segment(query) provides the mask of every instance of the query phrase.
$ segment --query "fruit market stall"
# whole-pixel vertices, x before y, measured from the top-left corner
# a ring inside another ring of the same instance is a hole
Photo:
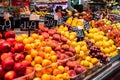
[[[38,7],[34,10],[27,14],[24,12],[21,13],[20,18],[20,23],[16,25],[20,28],[14,29],[10,28],[8,29],[5,25],[5,30],[1,30],[0,37],[0,80],[94,80],[101,80],[106,79],[116,72],[118,70],[120,70],[120,60],[119,62],[120,56],[120,48],[119,50],[120,44],[120,30],[119,26],[120,22],[119,21],[115,16],[111,16],[111,14],[104,14],[105,12],[104,10],[100,10],[97,12],[99,15],[103,14],[105,15],[100,18],[93,18],[94,16],[92,11],[91,10],[80,12],[79,13],[76,9],[75,11],[71,11],[67,9],[63,10],[59,7],[56,11],[58,12],[52,12],[52,13],[47,10],[49,10],[47,6],[45,7],[40,7],[39,8],[46,13],[42,13],[38,11]],[[64,0],[63,1],[59,0],[58,1],[54,0],[53,4],[59,4],[64,3]],[[62,20],[64,18],[66,19],[58,23],[57,20],[59,16]],[[61,15],[57,16],[53,14],[60,12],[61,12]],[[25,7],[25,4],[20,4],[22,5],[22,9],[21,10],[23,11]],[[44,19],[42,22],[39,17],[43,17]],[[47,4],[52,4],[49,2],[49,0]],[[39,3],[42,0],[38,0]],[[43,0],[46,1],[48,0]]]

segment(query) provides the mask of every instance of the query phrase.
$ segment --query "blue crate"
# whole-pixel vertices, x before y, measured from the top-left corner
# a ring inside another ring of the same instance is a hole
[[[116,61],[120,59],[120,54],[118,54],[118,55],[110,59],[110,62],[112,62]]]

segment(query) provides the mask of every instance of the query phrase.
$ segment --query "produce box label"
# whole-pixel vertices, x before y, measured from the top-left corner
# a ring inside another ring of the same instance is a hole
[[[84,21],[84,28],[87,32],[89,30],[90,26],[89,21]]]
[[[45,19],[45,26],[51,28],[49,27],[53,27],[57,25],[57,20],[54,19],[54,15],[50,14],[46,14]]]
[[[36,30],[38,29],[38,27],[39,21],[37,20],[30,20],[29,16],[21,16],[21,20],[20,27],[21,31]]]
[[[72,30],[77,33],[77,35],[78,41],[84,40],[82,39],[85,37],[84,30],[80,27],[73,27],[73,29]]]
[[[6,31],[14,28],[13,21],[13,17],[7,16],[9,17],[2,15],[0,15],[0,31]]]

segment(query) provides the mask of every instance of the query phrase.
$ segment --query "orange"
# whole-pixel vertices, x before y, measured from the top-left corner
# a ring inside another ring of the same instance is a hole
[[[23,41],[24,44],[29,44],[30,42],[28,38],[25,38]]]
[[[39,56],[36,56],[34,59],[35,63],[39,64],[42,63],[43,58]]]
[[[51,56],[51,60],[52,62],[56,62],[57,61],[57,57],[58,56],[55,55]]]
[[[58,64],[57,63],[53,63],[51,64],[52,68],[52,69],[56,69],[58,66]]]
[[[52,52],[51,50],[50,55],[56,55],[56,54],[53,50]]]
[[[45,53],[45,54],[44,58],[47,59],[51,59],[51,55],[49,53]]]
[[[44,39],[44,37],[40,35],[39,38],[40,41],[43,41]]]
[[[32,49],[33,45],[32,47],[31,44],[25,44],[25,50],[28,50]]]
[[[35,61],[32,61],[31,64],[33,66],[35,66]]]
[[[64,71],[64,67],[62,66],[58,66],[58,68],[61,72],[62,74]]]
[[[25,38],[23,39],[28,38],[28,34],[22,34],[22,37]]]
[[[50,80],[56,80],[56,77],[52,75],[51,74]]]
[[[14,39],[16,39],[16,41],[21,42],[23,42],[24,38],[22,36],[18,36]]]
[[[91,61],[92,58],[89,56],[88,55],[85,59],[88,61]]]
[[[44,50],[46,53],[50,53],[52,50],[52,48],[47,46],[44,48]]]
[[[30,53],[30,54],[32,57],[36,57],[38,55],[38,51],[34,49],[32,49]]]
[[[38,51],[38,56],[42,57],[43,59],[46,53],[41,50]]]
[[[42,68],[43,67],[39,64],[35,64],[34,66],[35,70],[41,70]]]
[[[83,64],[86,68],[87,67],[89,66],[89,62],[86,60],[84,60]]]
[[[56,80],[64,80],[62,77],[64,76],[62,74],[58,74],[56,77]]]
[[[35,77],[33,80],[41,80],[39,77]]]
[[[26,55],[25,60],[30,61],[32,61],[32,56],[30,55]]]
[[[55,76],[62,73],[61,72],[59,69],[54,69],[53,71],[53,75],[55,75]]]
[[[81,47],[81,50],[85,52],[88,51],[87,46],[85,45]]]
[[[44,41],[40,42],[42,43],[42,46],[46,46],[46,42]]]
[[[43,74],[41,78],[43,80],[50,80],[50,75],[46,74]]]
[[[76,48],[75,46],[76,53],[79,54],[81,46],[80,48],[79,44]]]
[[[28,37],[29,42],[32,43],[34,42],[34,38],[30,37]]]
[[[98,59],[96,58],[92,58],[91,61],[92,64],[94,64],[98,63]]]
[[[47,74],[52,74],[53,69],[51,68],[47,68],[46,70]]]
[[[36,71],[35,74],[35,76],[40,78],[43,74],[41,71],[40,69],[40,71]]]
[[[44,59],[42,62],[42,66],[47,66],[51,64],[52,62],[50,60]]]
[[[64,80],[69,80],[70,77],[68,73],[64,73],[63,72],[62,77]]]
[[[39,38],[39,35],[34,33],[31,35],[32,38],[37,39]]]
[[[71,42],[71,46],[74,47],[78,46],[77,45],[77,42]]]

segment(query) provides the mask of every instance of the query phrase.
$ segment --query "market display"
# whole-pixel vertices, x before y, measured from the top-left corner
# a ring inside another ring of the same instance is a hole
[[[119,13],[119,9],[114,9],[107,13],[106,14],[105,9],[102,9],[94,12],[90,9],[86,11],[80,12],[76,10],[71,11],[67,9],[62,10],[61,6],[60,5],[58,11],[56,8],[56,12],[52,12],[52,11],[51,7],[45,6],[38,6],[38,2],[40,4],[58,4],[67,3],[67,0],[53,0],[55,1],[47,0],[36,0],[37,7],[33,8],[30,12],[29,1],[26,0],[26,2],[22,4],[22,0],[18,3],[17,4],[13,1],[14,6],[18,5],[17,6],[17,12],[15,11],[14,15],[19,12],[20,10],[20,15],[19,24],[17,24],[21,30],[19,33],[13,29],[11,28],[13,30],[8,30],[6,25],[3,30],[3,27],[0,32],[0,80],[82,80],[96,72],[101,69],[104,70],[106,69],[105,66],[110,67],[111,65],[114,61],[118,61],[120,57],[119,58],[120,36],[120,26]],[[8,5],[8,4],[7,0],[3,2],[0,2],[1,5]],[[38,20],[34,20],[39,16],[40,20],[38,25]],[[31,17],[30,14],[35,15]],[[5,21],[9,21],[9,17],[8,19]],[[95,74],[99,74],[99,71],[98,73]],[[28,33],[23,33],[26,32]]]

